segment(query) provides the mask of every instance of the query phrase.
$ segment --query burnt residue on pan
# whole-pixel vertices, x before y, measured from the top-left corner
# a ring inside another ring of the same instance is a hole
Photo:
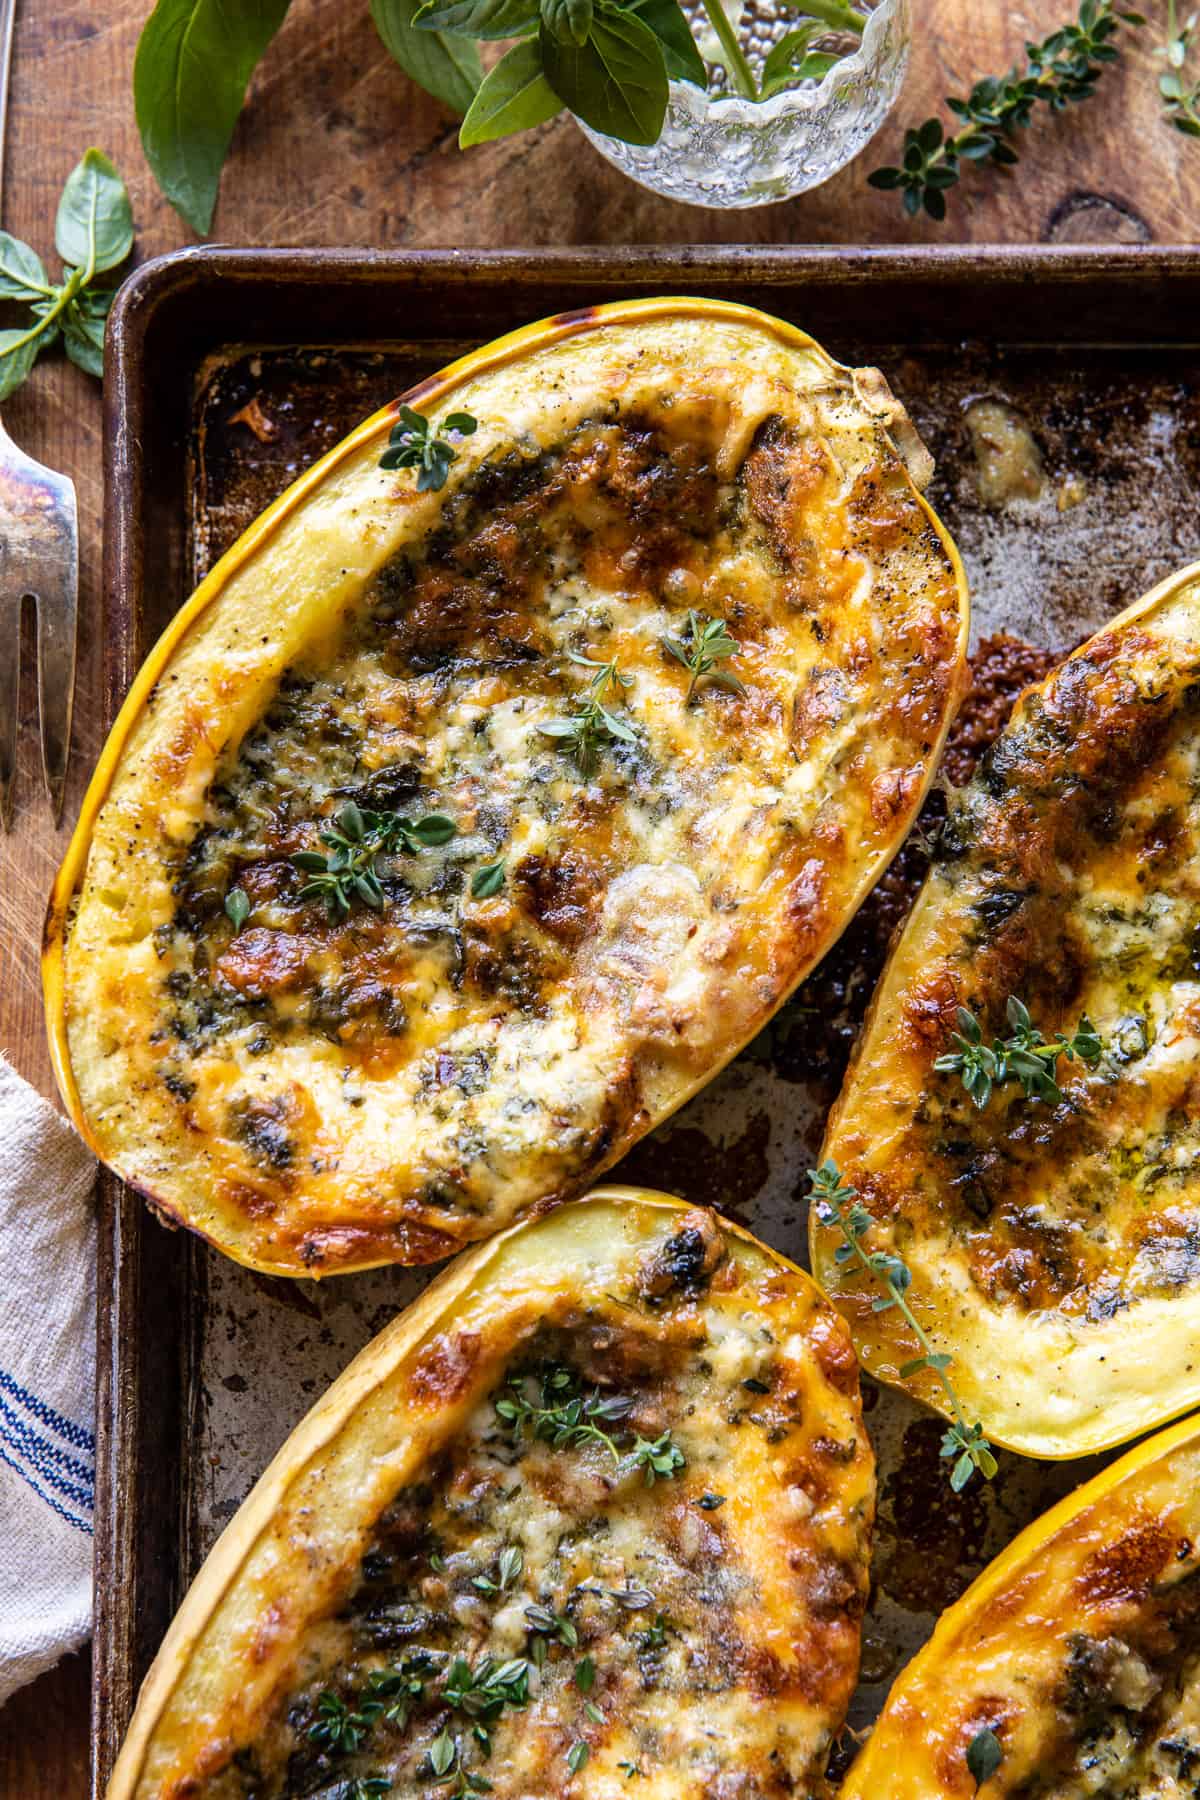
[[[1177,350],[1030,347],[1001,354],[981,344],[921,350],[830,344],[845,360],[878,362],[937,462],[928,496],[960,544],[971,581],[975,622],[974,683],[953,730],[941,778],[959,786],[1003,724],[1018,693],[1104,620],[1197,552],[1196,494],[1200,487],[1200,382],[1187,379]],[[835,948],[754,1042],[690,1104],[634,1149],[613,1176],[667,1189],[731,1212],[786,1254],[803,1259],[807,1170],[894,930],[903,920],[928,866],[927,846],[945,808],[945,790],[935,786],[913,835]],[[190,1454],[191,1506],[185,1558],[191,1572],[287,1430],[358,1348],[429,1276],[389,1270],[303,1289],[305,1306],[209,1253]],[[880,1465],[879,1519],[860,1688],[850,1718],[856,1728],[872,1719],[896,1671],[929,1632],[936,1616],[1021,1527],[1099,1466],[1099,1460],[1047,1466],[1002,1453],[997,1480],[953,1497],[946,1484],[939,1423],[907,1399],[865,1382],[868,1418]],[[244,349],[210,360],[200,374],[193,411],[191,557],[197,579],[281,489],[361,419],[471,346],[429,344],[346,350]],[[997,432],[1039,471],[1039,480],[1001,480],[980,462]],[[226,1380],[250,1367],[256,1375],[244,1392]]]

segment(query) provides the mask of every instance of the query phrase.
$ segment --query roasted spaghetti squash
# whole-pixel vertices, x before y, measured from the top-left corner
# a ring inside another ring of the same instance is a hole
[[[645,1800],[823,1795],[826,1756],[855,1685],[875,1483],[848,1331],[809,1278],[738,1229],[662,1195],[613,1188],[512,1229],[461,1258],[358,1357],[284,1446],[219,1542],[193,1585],[149,1675],[109,1790],[109,1800],[265,1800],[454,1794],[610,1796],[634,1790]]]
[[[967,605],[958,557],[912,482],[928,463],[879,377],[841,368],[799,331],[744,308],[699,300],[622,304],[547,322],[469,357],[363,426],[272,507],[207,578],[142,670],[104,755],[52,902],[46,974],[51,1033],[63,1096],[97,1153],[164,1212],[256,1268],[292,1275],[432,1259],[577,1192],[735,1054],[835,938],[904,837],[924,794],[961,688]]]
[[[1091,639],[1026,694],[968,786],[953,796],[930,874],[888,963],[827,1132],[825,1152],[874,1220],[866,1247],[902,1257],[912,1273],[911,1303],[940,1355],[952,1356],[954,1385],[989,1437],[1033,1456],[1070,1457],[1118,1443],[1197,1404],[1200,1391],[1200,565],[1172,577]],[[897,1310],[880,1310],[813,1210],[813,1270],[849,1317],[870,1372],[941,1405],[943,1393],[927,1366],[899,1376],[917,1350]]]
[[[1200,1420],[1192,1418],[1141,1445],[1026,1529],[939,1620],[931,1639],[897,1680],[868,1742],[840,1789],[841,1800],[1048,1800],[1191,1800],[1200,1779]]]

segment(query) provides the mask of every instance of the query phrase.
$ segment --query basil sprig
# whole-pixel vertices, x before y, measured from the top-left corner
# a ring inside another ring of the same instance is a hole
[[[61,338],[68,357],[88,373],[99,377],[103,371],[104,326],[113,298],[113,285],[102,280],[126,260],[133,246],[133,221],[128,193],[112,162],[97,149],[90,147],[68,178],[59,201],[55,227],[55,245],[64,266],[60,283],[51,282],[40,256],[27,244],[0,230],[0,298],[27,303],[32,318],[27,326],[0,331],[0,401],[12,394],[28,377],[38,356]]]

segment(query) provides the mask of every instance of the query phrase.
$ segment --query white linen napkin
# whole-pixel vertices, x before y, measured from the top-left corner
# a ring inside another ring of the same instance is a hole
[[[95,1259],[94,1160],[72,1128],[0,1057],[0,1704],[90,1635],[94,1474],[95,1335],[94,1316]]]

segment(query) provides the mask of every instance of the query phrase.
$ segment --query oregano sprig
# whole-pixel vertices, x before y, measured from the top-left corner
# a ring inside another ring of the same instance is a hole
[[[28,305],[32,320],[27,326],[0,331],[0,401],[12,394],[28,377],[39,355],[61,339],[68,358],[91,376],[102,376],[105,321],[114,297],[113,274],[128,257],[135,241],[130,200],[123,181],[111,161],[99,150],[91,147],[68,177],[59,202],[55,226],[55,246],[63,264],[61,282],[52,282],[38,254],[28,244],[0,230],[0,298]]]
[[[1063,1097],[1054,1075],[1059,1058],[1093,1067],[1103,1055],[1103,1043],[1086,1014],[1081,1017],[1075,1033],[1048,1040],[1033,1024],[1027,1006],[1013,995],[1007,1000],[1006,1013],[1013,1035],[985,1045],[979,1020],[968,1008],[958,1007],[956,1014],[959,1030],[950,1036],[955,1049],[934,1059],[935,1071],[959,1075],[965,1091],[979,1110],[986,1108],[995,1090],[1011,1082],[1019,1083],[1026,1099],[1058,1105]]]
[[[1122,23],[1138,28],[1147,22],[1141,13],[1121,8],[1109,0],[1082,0],[1076,22],[1063,26],[1038,43],[1027,43],[1025,68],[1015,67],[1004,76],[981,78],[965,99],[949,97],[945,104],[961,122],[961,130],[949,136],[937,116],[905,132],[900,165],[877,168],[867,178],[875,188],[900,191],[906,212],[914,216],[922,210],[939,222],[946,216],[945,192],[959,181],[965,163],[1011,168],[1019,159],[1015,143],[1018,132],[1028,126],[1040,104],[1055,114],[1093,97],[1104,69],[1119,59],[1115,38]]]
[[[919,1343],[922,1354],[900,1366],[900,1379],[907,1379],[926,1367],[937,1376],[952,1415],[952,1423],[944,1433],[940,1456],[951,1462],[950,1483],[953,1492],[961,1492],[976,1470],[987,1481],[994,1477],[999,1466],[979,1421],[969,1422],[948,1372],[952,1359],[947,1353],[935,1351],[906,1298],[913,1278],[905,1261],[890,1251],[867,1251],[862,1240],[877,1222],[858,1197],[858,1189],[843,1183],[839,1169],[829,1160],[809,1171],[810,1197],[823,1224],[840,1232],[844,1241],[835,1249],[835,1262],[842,1267],[853,1260],[886,1290],[871,1302],[875,1312],[897,1309]]]
[[[474,435],[479,423],[466,412],[455,412],[446,416],[435,433],[429,418],[406,405],[398,407],[397,420],[390,433],[388,447],[380,458],[379,467],[387,471],[414,467],[418,471],[416,484],[418,492],[437,491],[444,487],[451,464],[457,459],[458,447],[439,434],[446,431],[458,439]]]

